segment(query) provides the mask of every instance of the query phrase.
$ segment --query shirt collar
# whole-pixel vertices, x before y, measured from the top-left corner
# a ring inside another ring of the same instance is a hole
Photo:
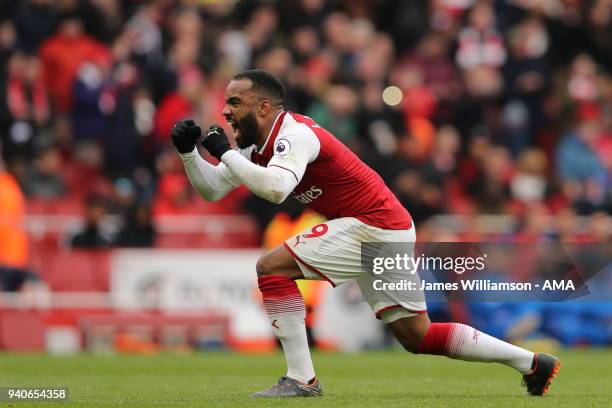
[[[284,118],[287,112],[282,110],[276,117],[270,132],[261,148],[257,152],[262,155],[269,143],[274,143],[274,140],[278,134]]]

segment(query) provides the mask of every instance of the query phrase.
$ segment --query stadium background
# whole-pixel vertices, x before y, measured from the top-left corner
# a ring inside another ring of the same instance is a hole
[[[607,0],[510,0],[352,1],[298,0],[276,1],[1,0],[0,5],[0,131],[2,158],[0,173],[0,349],[69,353],[81,350],[145,353],[228,348],[245,351],[267,351],[276,347],[257,297],[254,266],[258,254],[321,219],[290,200],[277,208],[241,188],[215,204],[202,201],[191,188],[168,136],[173,123],[189,115],[205,126],[216,122],[228,127],[221,115],[227,81],[238,71],[254,67],[266,69],[280,77],[288,87],[286,109],[309,115],[337,136],[383,177],[415,219],[419,241],[506,242],[610,242],[612,235],[612,7]],[[610,303],[569,305],[564,303],[430,304],[433,318],[466,321],[491,334],[517,342],[537,342],[545,347],[612,344],[612,307]],[[331,291],[319,283],[300,283],[309,305],[312,340],[322,349],[356,350],[391,346],[390,339],[350,285]]]

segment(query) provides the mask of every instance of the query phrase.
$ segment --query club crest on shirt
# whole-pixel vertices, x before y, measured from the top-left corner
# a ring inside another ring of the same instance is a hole
[[[275,154],[283,156],[289,153],[291,149],[291,145],[287,139],[281,139],[276,142],[276,143],[274,151]]]

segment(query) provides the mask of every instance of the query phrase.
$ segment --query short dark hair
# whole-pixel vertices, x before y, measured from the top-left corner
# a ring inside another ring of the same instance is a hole
[[[249,79],[252,83],[251,89],[262,92],[266,96],[271,98],[276,103],[280,105],[284,104],[285,92],[285,88],[282,82],[275,76],[263,70],[257,69],[240,72],[233,77],[233,80]]]

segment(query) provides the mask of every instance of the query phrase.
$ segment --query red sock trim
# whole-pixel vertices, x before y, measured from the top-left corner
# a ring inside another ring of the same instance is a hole
[[[284,276],[276,275],[266,275],[258,278],[258,285],[264,299],[274,299],[286,297],[292,295],[299,295],[301,298],[301,293],[298,288],[296,283],[291,279]]]
[[[425,354],[446,355],[448,347],[447,346],[452,334],[454,323],[432,323],[429,328],[423,340],[419,349],[419,353]]]
[[[294,281],[286,277],[278,275],[272,275],[268,276],[263,276],[258,278],[258,283],[263,299],[264,307],[269,315],[294,314],[305,314],[305,307],[302,295]]]

